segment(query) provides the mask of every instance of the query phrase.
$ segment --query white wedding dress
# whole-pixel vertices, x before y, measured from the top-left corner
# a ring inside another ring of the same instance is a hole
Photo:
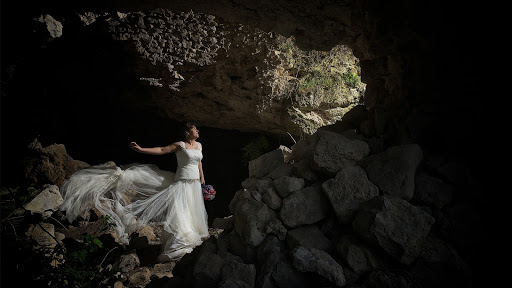
[[[157,166],[149,164],[132,164],[120,167],[106,163],[77,171],[62,185],[60,189],[64,202],[60,210],[65,212],[64,218],[71,222],[75,220],[79,215],[87,215],[94,205],[115,228],[121,244],[128,244],[132,233],[141,227],[151,222],[163,225],[164,232],[164,245],[158,260],[162,262],[171,261],[179,259],[185,254],[191,252],[193,248],[202,243],[202,238],[208,236],[208,227],[207,216],[202,195],[198,165],[203,157],[201,144],[198,142],[200,149],[186,149],[184,142],[178,142],[182,149],[176,152],[178,166],[176,173],[160,170]]]

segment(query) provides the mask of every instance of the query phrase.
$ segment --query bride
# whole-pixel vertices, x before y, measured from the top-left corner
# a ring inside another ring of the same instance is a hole
[[[60,190],[64,200],[61,211],[66,211],[64,218],[71,222],[75,220],[79,215],[86,215],[94,205],[113,224],[118,234],[120,244],[128,244],[131,234],[141,227],[151,222],[163,225],[164,233],[164,241],[161,254],[158,258],[159,262],[164,262],[177,260],[201,243],[203,238],[208,236],[208,227],[207,216],[202,195],[201,184],[205,182],[202,167],[202,145],[196,140],[199,136],[199,132],[194,124],[186,123],[182,130],[183,141],[176,142],[164,147],[143,148],[134,142],[129,143],[131,148],[140,153],[156,155],[162,155],[170,153],[176,153],[178,167],[176,173],[160,170],[157,166],[150,164],[132,164],[121,167],[105,164],[97,165],[77,171],[62,185]]]

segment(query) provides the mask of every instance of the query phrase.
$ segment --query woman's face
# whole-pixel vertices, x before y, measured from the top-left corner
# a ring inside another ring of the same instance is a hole
[[[199,136],[199,130],[194,126],[187,132],[189,133],[189,137],[195,139],[197,139]]]

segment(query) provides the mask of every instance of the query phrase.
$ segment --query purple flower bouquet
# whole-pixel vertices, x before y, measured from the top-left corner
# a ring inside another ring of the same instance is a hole
[[[201,184],[202,189],[203,197],[205,200],[212,200],[215,198],[216,192],[212,185]]]

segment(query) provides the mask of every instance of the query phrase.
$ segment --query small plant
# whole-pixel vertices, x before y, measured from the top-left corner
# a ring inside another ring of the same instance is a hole
[[[37,250],[31,254],[32,259],[31,263],[38,268],[30,272],[40,275],[35,279],[37,283],[56,288],[71,287],[104,287],[111,286],[116,282],[118,278],[116,269],[100,267],[102,263],[101,259],[105,257],[102,248],[104,247],[102,241],[93,235],[85,234],[82,243],[77,243],[65,248],[59,244],[49,255],[47,250]],[[55,259],[59,259],[59,265],[55,265]]]
[[[343,78],[344,82],[347,86],[354,87],[361,82],[360,78],[357,74],[352,72],[353,73],[347,73],[343,75]]]
[[[115,227],[117,226],[115,222],[111,218],[111,216],[107,215],[103,215],[101,216],[103,227],[106,228]]]
[[[264,136],[262,134],[247,144],[242,148],[242,162],[246,167],[248,164],[248,162],[257,158],[267,152],[270,146],[268,139]]]
[[[86,235],[84,238],[84,247],[72,253],[71,256],[76,260],[80,261],[81,263],[85,263],[85,259],[87,255],[94,252],[103,247],[103,244],[99,239],[92,235]]]
[[[306,93],[315,91],[317,88],[324,89],[329,89],[333,87],[334,83],[332,79],[329,75],[314,75],[308,74],[306,77],[302,78],[298,81],[297,88],[298,92]]]

